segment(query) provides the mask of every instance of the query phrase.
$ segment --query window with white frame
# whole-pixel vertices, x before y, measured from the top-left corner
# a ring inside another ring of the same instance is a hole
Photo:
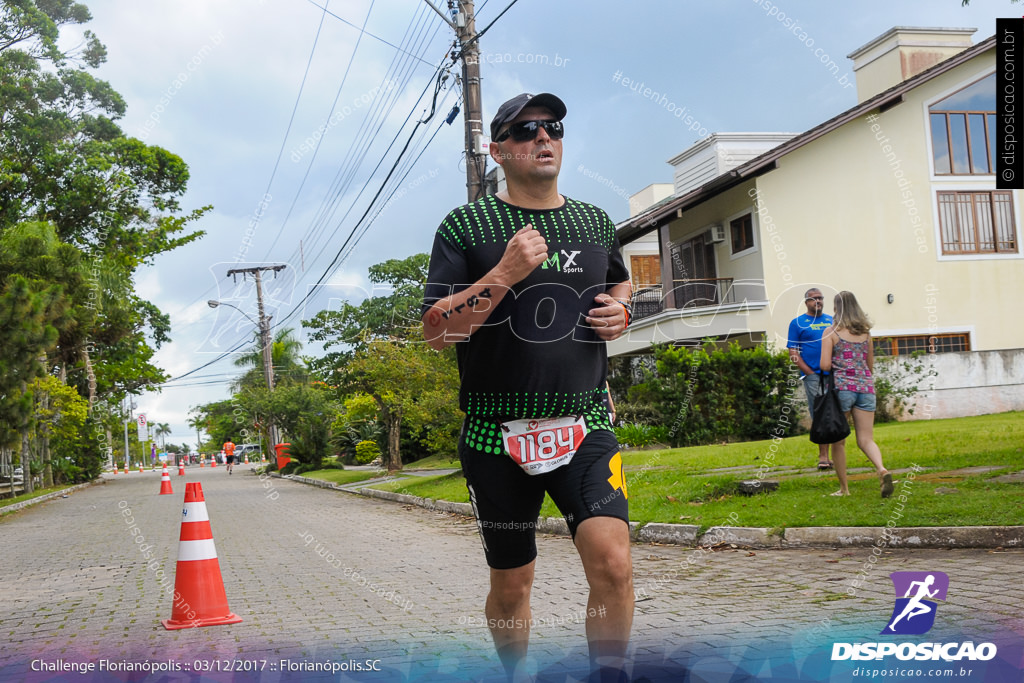
[[[736,254],[745,251],[754,247],[754,243],[752,214],[749,213],[730,221],[730,231],[731,253]]]
[[[956,333],[907,335],[877,337],[873,338],[874,352],[876,356],[887,356],[910,355],[916,352],[931,354],[938,353],[971,351],[969,333]]]
[[[1017,253],[1018,249],[1012,195],[1011,191],[938,191],[938,203],[942,254],[951,255]]]
[[[994,73],[969,85],[929,106],[929,118],[935,175],[991,175],[995,173],[996,99],[996,83]]]

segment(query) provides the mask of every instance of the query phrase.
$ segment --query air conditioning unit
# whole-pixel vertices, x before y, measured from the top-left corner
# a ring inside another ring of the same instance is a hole
[[[712,225],[706,234],[707,241],[711,243],[720,243],[725,241],[726,237],[725,229],[723,225]]]

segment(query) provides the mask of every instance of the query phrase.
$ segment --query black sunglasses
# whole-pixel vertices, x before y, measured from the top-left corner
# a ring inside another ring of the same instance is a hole
[[[542,126],[552,140],[562,139],[564,132],[563,124],[559,121],[533,120],[516,122],[495,138],[494,142],[503,142],[511,136],[515,142],[525,142],[534,140]]]

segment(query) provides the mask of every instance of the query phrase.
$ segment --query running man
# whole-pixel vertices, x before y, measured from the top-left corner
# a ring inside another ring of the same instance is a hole
[[[467,414],[458,449],[490,572],[490,589],[484,609],[499,658],[510,680],[523,679],[530,632],[530,599],[537,553],[534,527],[546,491],[565,517],[582,562],[590,589],[586,629],[594,680],[625,681],[623,670],[634,608],[626,484],[605,398],[607,371],[606,342],[618,338],[629,323],[631,288],[612,220],[600,208],[560,195],[557,184],[562,158],[564,103],[552,94],[535,95],[521,94],[502,104],[491,123],[490,155],[504,170],[508,189],[451,211],[435,235],[422,314],[425,338],[436,350],[455,344],[460,372],[460,408]]]
[[[225,461],[228,475],[232,474],[233,466],[235,459],[234,450],[235,452],[235,444],[229,440],[223,444],[223,451],[225,455]]]

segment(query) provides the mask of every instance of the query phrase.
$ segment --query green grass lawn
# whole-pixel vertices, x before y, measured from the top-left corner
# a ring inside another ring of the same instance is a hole
[[[409,464],[408,469],[458,469],[462,466],[455,455],[451,457],[436,455],[430,457],[421,459]]]
[[[71,488],[74,484],[68,484],[46,488],[37,488],[30,494],[21,494],[11,498],[4,498],[0,499],[0,508],[4,507],[43,496],[47,494],[64,490]],[[0,484],[0,491],[3,491],[3,484]],[[9,491],[9,487],[5,490]]]
[[[345,470],[338,469],[326,469],[307,472],[299,476],[330,482],[340,485],[349,484],[376,478],[386,476],[386,471]]]
[[[896,494],[886,501],[880,497],[877,477],[851,437],[847,442],[848,467],[852,468],[849,497],[835,498],[828,495],[839,488],[834,472],[816,473],[816,448],[805,435],[782,440],[736,443],[677,449],[623,452],[632,521],[695,524],[703,528],[727,524],[778,529],[805,526],[884,526],[892,518],[898,526],[1024,525],[1024,484],[992,482],[993,477],[1024,469],[1024,412],[965,418],[894,423],[876,426],[875,437],[887,468],[895,472]],[[428,498],[469,502],[463,478],[457,474],[437,477],[409,477],[374,487]],[[760,467],[767,467],[765,478],[780,481],[779,491],[748,497],[737,492],[738,481],[753,479]],[[999,469],[968,476],[943,474],[952,470],[985,465]],[[546,499],[541,515],[554,517],[559,514],[550,499]],[[899,471],[916,466],[925,468],[912,479]],[[711,471],[735,466],[741,470],[721,472]]]

